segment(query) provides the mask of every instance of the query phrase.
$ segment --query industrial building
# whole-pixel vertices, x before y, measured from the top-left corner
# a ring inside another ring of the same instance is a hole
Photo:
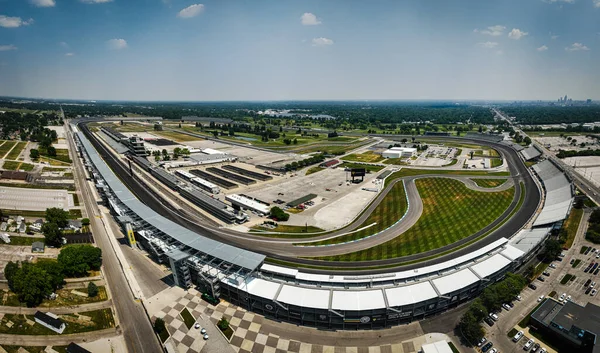
[[[225,197],[227,201],[231,202],[234,207],[238,207],[244,209],[250,210],[256,212],[260,215],[265,215],[269,214],[270,210],[269,206],[248,197],[241,195],[236,194],[232,194]]]
[[[385,158],[409,158],[417,155],[417,148],[401,147],[392,147],[382,153],[382,157]]]
[[[560,343],[573,349],[577,352],[591,352],[596,353],[600,352],[600,344],[596,344],[597,336],[600,331],[600,307],[590,303],[585,306],[581,306],[571,301],[567,301],[561,303],[549,298],[531,315],[531,324],[545,334],[549,339]]]
[[[513,272],[521,266],[547,237],[551,225],[499,239],[472,252],[443,262],[404,271],[393,271],[375,274],[337,275],[326,273],[313,273],[307,270],[263,263],[266,256],[216,241],[189,230],[161,216],[137,199],[104,162],[84,135],[75,133],[85,154],[86,164],[100,192],[110,205],[111,210],[120,221],[130,223],[142,245],[156,261],[169,263],[176,284],[185,288],[195,286],[202,292],[215,298],[221,298],[271,319],[325,329],[367,329],[384,328],[430,317],[477,297],[486,287],[502,279],[507,272]],[[266,210],[266,205],[241,195],[229,195],[229,201],[243,208]]]

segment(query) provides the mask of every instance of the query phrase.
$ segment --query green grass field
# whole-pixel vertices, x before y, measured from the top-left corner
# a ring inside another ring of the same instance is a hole
[[[313,166],[308,169],[305,175],[308,175],[316,173],[326,169],[319,166]]]
[[[8,170],[18,170],[29,171],[33,170],[34,166],[33,164],[24,163],[17,161],[8,161],[7,159],[2,167],[3,169]]]
[[[408,176],[415,176],[432,174],[441,175],[455,175],[478,176],[483,176],[487,175],[492,176],[508,176],[511,174],[508,172],[492,172],[472,170],[437,170],[417,169],[403,168],[399,171],[391,174],[386,180],[386,184],[396,179]]]
[[[148,131],[153,134],[158,135],[177,142],[199,141],[203,139],[200,138],[174,131]]]
[[[488,188],[493,188],[498,187],[504,184],[507,180],[508,179],[472,179],[479,187]]]
[[[324,241],[312,243],[304,243],[298,245],[313,246],[344,243],[367,237],[385,229],[397,222],[406,212],[408,208],[404,186],[402,182],[397,182],[392,188],[366,220],[361,225],[356,228],[359,229],[370,225],[376,223],[375,225],[360,231]]]
[[[90,321],[83,321],[75,314],[60,315],[61,319],[67,323],[67,325],[63,333],[66,334],[87,332],[114,327],[114,318],[110,309],[101,309],[93,311],[78,313],[81,315],[89,317]],[[27,335],[57,335],[59,334],[37,323],[31,326],[27,323],[27,319],[34,321],[33,315],[28,315],[6,314],[0,322],[0,333]],[[7,321],[12,321],[14,325],[10,328],[6,326]]]
[[[503,160],[500,158],[492,158],[491,161],[491,168],[494,168],[499,167],[503,164]]]
[[[3,158],[13,147],[16,143],[16,141],[0,141],[0,158]]]
[[[185,308],[180,312],[180,315],[182,318],[187,328],[190,329],[193,327],[196,321],[196,320],[188,310],[189,309]]]
[[[406,232],[387,242],[371,248],[352,253],[335,256],[321,257],[320,260],[337,261],[362,261],[400,257],[432,250],[454,243],[479,231],[494,221],[508,208],[514,197],[514,187],[502,192],[488,193],[479,192],[469,189],[461,182],[456,180],[443,178],[428,178],[415,181],[423,202],[423,213],[417,223]]]
[[[20,154],[26,146],[27,144],[27,142],[18,142],[14,148],[12,150],[6,157],[6,159],[16,160],[18,158]]]
[[[564,224],[563,223],[563,228],[565,228],[568,236],[566,241],[563,247],[570,248],[574,241],[581,220],[583,215],[583,209],[579,209],[573,208],[570,213],[568,218]]]
[[[355,162],[376,163],[382,161],[384,158],[379,154],[377,154],[371,151],[370,151],[359,154],[351,154],[346,156],[342,158],[341,159],[345,161]]]

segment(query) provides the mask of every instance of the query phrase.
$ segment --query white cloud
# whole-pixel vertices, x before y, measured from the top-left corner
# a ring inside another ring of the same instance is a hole
[[[74,56],[75,54],[70,52],[68,53],[66,53],[65,56],[70,57],[70,56]]]
[[[66,49],[70,48],[69,47],[68,43],[67,43],[63,41],[64,42],[60,42],[59,45],[64,48]]]
[[[32,24],[33,24],[34,20],[30,18],[29,20],[23,20],[19,17],[9,17],[4,15],[0,15],[0,27],[9,28],[17,28],[21,26],[26,26]]]
[[[112,2],[114,0],[80,0],[80,2],[87,4],[96,4]]]
[[[108,44],[109,49],[116,50],[124,49],[127,48],[128,44],[127,44],[126,40],[122,39],[112,39],[107,41],[107,46]]]
[[[552,35],[551,38],[553,40],[555,40],[560,37],[557,35]]]
[[[571,4],[575,3],[575,0],[542,0],[543,2],[550,3],[566,3]]]
[[[545,45],[541,45],[543,46],[538,47],[536,50],[540,52],[547,51],[548,49],[549,48]]]
[[[56,4],[55,0],[31,0],[31,3],[36,6],[39,7],[54,7]]]
[[[179,12],[177,16],[181,18],[191,18],[196,16],[200,14],[204,11],[204,5],[202,4],[193,4],[183,9]]]
[[[0,45],[0,51],[6,51],[17,50],[18,48],[16,46],[12,45]]]
[[[494,25],[496,26],[491,26],[484,30],[481,30],[475,29],[474,32],[494,36],[499,36],[503,34],[506,27],[501,25]]]
[[[599,8],[600,8],[600,0],[593,0],[594,7]]]
[[[517,40],[521,39],[523,37],[528,35],[528,32],[521,31],[520,29],[515,28],[514,27],[508,35],[508,37],[512,39]]]
[[[330,39],[322,37],[318,37],[320,38],[313,38],[312,41],[312,46],[326,46],[333,45],[334,43],[334,41]]]
[[[498,46],[498,43],[496,42],[487,41],[487,42],[478,43],[478,45],[483,47],[486,48],[494,48]]]
[[[581,43],[576,43],[578,42],[574,43],[570,46],[565,48],[566,51],[571,51],[569,52],[578,51],[586,51],[590,50],[588,47]]]
[[[313,13],[305,12],[301,17],[301,21],[302,25],[318,25],[322,23],[320,19],[318,19]]]

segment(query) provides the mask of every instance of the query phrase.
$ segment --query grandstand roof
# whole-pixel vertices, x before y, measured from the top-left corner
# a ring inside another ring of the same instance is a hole
[[[438,290],[441,296],[442,295],[448,294],[459,290],[479,281],[479,278],[470,270],[467,268],[460,271],[444,276],[431,280]]]
[[[527,161],[540,157],[542,153],[536,148],[532,145],[531,145],[528,147],[521,151],[520,152]]]

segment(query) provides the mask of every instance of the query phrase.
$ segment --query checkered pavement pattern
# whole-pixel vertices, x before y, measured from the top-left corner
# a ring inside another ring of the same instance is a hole
[[[238,353],[283,353],[287,352],[304,353],[412,353],[417,351],[412,341],[389,345],[362,347],[341,347],[327,346],[300,342],[266,332],[262,324],[264,320],[268,320],[263,317],[224,301],[214,306],[202,300],[199,293],[191,289],[187,294],[171,306],[165,306],[157,316],[163,318],[180,353],[200,353],[205,344],[197,330],[192,329],[188,330],[179,314],[186,307],[195,318],[202,316],[207,317],[215,324],[224,316],[228,319],[234,334],[230,342],[234,351]]]

